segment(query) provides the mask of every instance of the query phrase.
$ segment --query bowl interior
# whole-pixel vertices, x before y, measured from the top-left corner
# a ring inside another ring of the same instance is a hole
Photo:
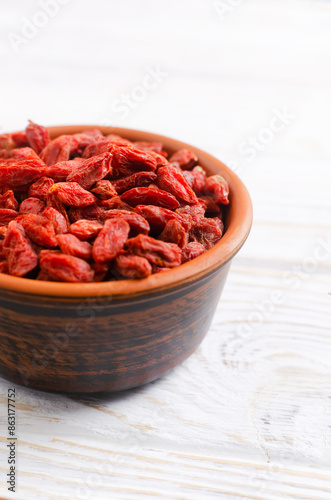
[[[109,282],[76,284],[72,283],[60,283],[39,281],[0,274],[0,288],[31,295],[74,298],[81,297],[120,298],[129,295],[133,297],[154,293],[184,285],[188,282],[201,278],[227,262],[236,254],[248,236],[252,222],[252,206],[249,194],[241,180],[224,164],[207,153],[185,143],[167,137],[152,133],[130,129],[99,126],[98,127],[105,135],[112,133],[121,135],[133,141],[153,141],[162,142],[166,150],[170,153],[182,148],[188,148],[195,152],[199,159],[199,163],[206,171],[208,175],[220,174],[229,182],[230,192],[230,204],[226,209],[225,233],[221,240],[214,247],[195,259],[169,271],[152,275],[142,280],[128,280]],[[65,134],[76,133],[95,126],[91,125],[48,127],[52,138]]]

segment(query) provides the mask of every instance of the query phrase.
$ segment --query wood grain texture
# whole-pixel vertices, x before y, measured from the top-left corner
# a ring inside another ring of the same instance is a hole
[[[234,167],[249,188],[254,204],[254,226],[246,245],[234,261],[210,331],[194,355],[162,379],[119,396],[74,398],[19,388],[17,410],[19,445],[19,487],[17,495],[8,495],[3,476],[7,472],[5,442],[0,440],[0,497],[22,500],[122,499],[241,500],[329,500],[331,496],[331,369],[330,364],[331,258],[326,252],[309,271],[306,263],[318,253],[322,255],[319,239],[327,241],[331,233],[330,198],[331,34],[331,10],[329,1],[269,0],[248,0],[219,18],[212,2],[197,0],[160,2],[147,0],[118,2],[96,1],[102,15],[95,16],[93,34],[87,36],[86,27],[92,16],[89,2],[70,2],[15,55],[8,44],[0,49],[0,57],[11,78],[2,73],[2,130],[18,130],[28,117],[46,124],[113,121],[116,125],[155,131],[195,144]],[[240,151],[240,145],[268,125],[274,110],[286,108],[295,118],[249,161]],[[159,66],[168,76],[124,117],[112,109],[112,102],[142,83],[148,67]],[[3,41],[9,29],[19,33],[22,16],[31,17],[39,6],[16,0],[6,7],[6,15],[0,17]],[[0,380],[1,409],[0,436],[6,437],[7,380]],[[276,289],[285,295],[273,309],[268,302]],[[261,321],[252,316],[247,333],[248,318],[264,306],[267,310]]]

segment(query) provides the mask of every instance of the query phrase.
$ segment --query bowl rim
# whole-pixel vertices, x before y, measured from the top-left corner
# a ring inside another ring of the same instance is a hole
[[[154,274],[141,280],[128,279],[116,281],[93,283],[70,283],[39,281],[0,273],[0,289],[17,293],[35,296],[74,299],[81,299],[95,297],[111,299],[120,299],[156,293],[184,286],[189,283],[199,280],[218,268],[223,267],[239,250],[244,243],[248,236],[252,225],[253,213],[251,198],[244,184],[232,170],[219,160],[208,153],[182,141],[158,134],[140,130],[117,127],[111,127],[96,125],[67,125],[47,127],[52,138],[62,135],[76,133],[88,129],[97,127],[105,135],[113,133],[123,136],[135,141],[141,140],[162,142],[167,150],[172,151],[183,148],[190,149],[196,153],[199,159],[199,163],[208,170],[208,165],[216,166],[228,182],[230,187],[229,224],[221,240],[213,247],[205,253],[195,259],[163,273]]]

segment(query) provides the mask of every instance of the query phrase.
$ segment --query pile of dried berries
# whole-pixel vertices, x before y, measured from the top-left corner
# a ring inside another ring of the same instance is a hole
[[[229,190],[225,179],[219,175],[207,177],[203,168],[197,165],[198,159],[190,150],[179,150],[169,157],[159,142],[133,142],[113,134],[105,136],[97,128],[70,135],[63,135],[51,141],[47,128],[30,122],[24,132],[0,135],[0,272],[16,276],[48,281],[77,282],[107,281],[129,278],[141,278],[179,265],[193,259],[212,247],[220,240],[224,229],[220,205],[227,205]]]

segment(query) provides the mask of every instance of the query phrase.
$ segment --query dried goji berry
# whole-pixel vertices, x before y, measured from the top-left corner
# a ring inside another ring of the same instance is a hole
[[[132,211],[134,207],[132,207],[123,201],[121,200],[120,196],[116,196],[110,199],[98,201],[98,206],[104,210],[110,210],[114,209],[127,210]]]
[[[32,149],[38,154],[49,144],[51,140],[49,134],[48,130],[44,127],[36,124],[31,121],[30,122],[25,131],[28,142]]]
[[[84,151],[82,157],[85,159],[102,154],[108,152],[112,150],[112,142],[106,138],[104,138],[87,146]]]
[[[33,241],[42,246],[52,248],[57,246],[57,242],[53,224],[46,218],[42,216],[29,213],[31,214],[21,215],[16,219],[23,227],[26,233]]]
[[[140,171],[155,171],[157,167],[157,161],[153,155],[147,152],[140,151],[129,146],[119,146],[113,145],[111,149],[113,156],[112,166],[115,173],[117,173],[117,176],[128,176]]]
[[[173,219],[168,222],[159,237],[160,240],[177,244],[182,249],[188,242],[188,234],[183,227],[177,220]]]
[[[170,193],[166,191],[160,189],[147,187],[138,187],[127,191],[121,195],[121,199],[126,203],[134,207],[135,206],[142,204],[159,206],[164,208],[173,209],[178,207],[179,203],[175,197]]]
[[[199,219],[204,218],[205,214],[205,210],[204,206],[198,203],[199,204],[193,205],[187,205],[176,209],[176,213],[184,217],[187,216],[191,217],[193,224],[196,224]]]
[[[76,207],[86,207],[95,203],[97,199],[93,194],[86,190],[81,187],[78,183],[74,182],[61,182],[53,185],[49,190],[49,194],[55,194],[60,201],[66,205]]]
[[[17,210],[18,206],[18,203],[16,199],[12,190],[7,190],[4,194],[0,195],[0,208],[15,210]]]
[[[12,141],[14,142],[15,146],[16,147],[21,148],[26,147],[29,145],[25,131],[18,131],[20,132],[15,132],[11,134]]]
[[[26,199],[20,204],[19,213],[22,214],[29,214],[29,213],[37,215],[41,215],[44,210],[46,207],[44,202],[37,198],[31,197]]]
[[[95,129],[90,129],[77,134],[73,134],[74,141],[71,148],[70,152],[71,156],[81,155],[87,146],[102,139],[103,139],[103,135],[98,129],[94,128]]]
[[[205,212],[208,216],[212,215],[216,215],[221,213],[221,210],[218,204],[214,201],[212,197],[208,196],[201,196],[198,200],[205,208]]]
[[[146,219],[150,225],[151,229],[154,231],[162,231],[168,221],[175,219],[183,226],[186,231],[190,230],[192,226],[192,219],[190,215],[182,214],[160,207],[153,206],[149,205],[139,205],[135,207],[135,212],[137,213]]]
[[[113,143],[119,144],[117,143],[122,143],[122,145],[131,145],[132,147],[133,143],[131,141],[116,134],[108,134],[106,137],[107,140]]]
[[[44,175],[45,169],[41,161],[33,160],[24,160],[22,161],[18,161],[13,164],[7,166],[5,165],[0,165],[0,186],[15,190],[19,187],[28,185],[34,182]]]
[[[97,205],[95,204],[85,207],[71,207],[69,211],[68,212],[68,216],[71,222],[73,223],[82,219],[92,220],[93,221],[100,220],[104,211],[104,210]]]
[[[157,185],[162,189],[169,192],[178,200],[185,203],[190,204],[196,204],[198,201],[196,195],[186,180],[184,176],[180,171],[175,168],[170,166],[160,167],[157,173]],[[174,206],[169,208],[175,208]]]
[[[129,224],[124,219],[110,219],[105,222],[104,226],[98,235],[93,245],[93,257],[96,262],[104,263],[109,261],[116,257],[116,256],[122,249],[128,237],[130,230]]]
[[[101,180],[97,182],[96,183],[91,191],[92,193],[102,200],[107,200],[112,198],[117,195],[117,192],[113,184],[108,180]]]
[[[50,189],[47,195],[47,207],[49,207],[53,208],[62,215],[66,222],[67,226],[68,229],[70,225],[69,218],[63,203],[59,200],[55,193],[50,193]]]
[[[195,166],[191,171],[189,170],[185,170],[183,171],[183,175],[195,193],[200,196],[203,192],[205,184],[206,178],[206,173],[202,167],[198,166]]]
[[[9,222],[13,220],[19,215],[17,211],[9,209],[0,209],[0,225],[8,225]]]
[[[54,230],[56,234],[63,234],[68,232],[68,221],[59,211],[52,207],[48,207],[42,212],[42,216],[49,220],[53,225],[54,226]]]
[[[66,161],[70,159],[70,153],[71,149],[76,142],[72,136],[68,135],[64,135],[57,138],[52,141],[41,151],[40,156],[46,165],[49,166],[61,161]]]
[[[78,238],[83,241],[92,239],[96,237],[99,233],[103,226],[103,225],[96,221],[84,219],[81,219],[74,223],[70,225],[70,233],[74,235]]]
[[[41,161],[39,157],[35,151],[31,148],[29,147],[26,147],[22,148],[16,148],[10,151],[7,156],[12,159],[17,160],[15,161],[26,160],[34,160],[40,163],[41,163]]]
[[[151,263],[161,267],[175,267],[181,264],[181,250],[176,244],[160,241],[148,236],[140,234],[134,238],[129,239],[126,244],[130,251],[138,256],[147,258]]]
[[[138,187],[146,187],[157,180],[157,175],[153,172],[146,172],[142,171],[144,172],[139,172],[125,178],[113,181],[112,183],[118,194],[121,194],[128,190]]]
[[[45,168],[45,176],[52,178],[56,182],[60,182],[65,181],[70,174],[77,168],[84,163],[84,159],[78,157],[74,159],[66,161],[60,161]]]
[[[114,210],[105,211],[102,215],[102,220],[115,219],[120,218],[127,221],[129,223],[131,230],[130,235],[133,236],[140,233],[144,234],[148,234],[150,228],[149,224],[145,218],[140,215],[136,213],[125,210],[118,210],[114,209]]]
[[[84,259],[88,260],[92,258],[92,246],[88,242],[79,240],[75,235],[67,233],[69,234],[60,234],[56,236],[56,240],[63,253]]]
[[[119,274],[127,278],[134,279],[140,279],[151,275],[152,271],[152,267],[150,263],[146,258],[135,255],[130,254],[126,252],[122,252],[118,254],[115,260],[115,268]]]
[[[181,169],[186,170],[191,168],[197,163],[198,159],[196,155],[191,151],[187,149],[181,149],[172,154],[169,160],[170,163],[176,163]]]
[[[1,134],[0,137],[0,149],[10,150],[11,149],[15,147],[15,144],[12,138],[12,134]]]
[[[197,242],[189,242],[182,250],[182,263],[184,263],[189,261],[193,259],[206,252],[206,248],[201,244]]]
[[[28,192],[28,196],[30,197],[37,198],[45,202],[46,202],[49,189],[54,183],[54,180],[48,177],[42,177],[37,181],[30,186]]]
[[[148,152],[153,151],[156,153],[161,154],[163,150],[163,146],[161,142],[157,142],[137,141],[133,143],[133,146],[137,149]]]
[[[211,248],[220,240],[222,236],[222,232],[218,224],[215,220],[206,218],[204,219],[200,219],[197,223],[192,229],[190,233],[190,237],[191,241],[194,241],[203,245],[207,250]]]
[[[79,166],[70,173],[67,178],[67,182],[76,182],[85,189],[89,189],[95,182],[99,181],[108,174],[111,174],[112,169],[111,165],[112,157],[112,153],[105,153],[98,156],[93,157],[86,160]]]
[[[36,267],[38,263],[38,257],[30,242],[26,236],[24,229],[21,224],[13,220],[9,225],[3,244],[3,250],[6,256],[8,265],[8,270],[11,275],[18,276],[24,276]]]
[[[204,192],[208,197],[208,195],[212,197],[216,203],[224,204],[225,205],[229,204],[229,198],[228,200],[229,191],[229,187],[227,181],[220,175],[215,175],[207,178],[205,184]]]
[[[94,276],[93,281],[95,282],[99,282],[103,281],[107,274],[109,269],[109,267],[107,263],[101,263],[93,262],[91,265],[91,267],[94,272]]]
[[[94,277],[94,273],[90,265],[84,260],[73,256],[60,253],[47,252],[40,257],[40,266],[43,278],[53,281],[72,282],[92,282]]]

